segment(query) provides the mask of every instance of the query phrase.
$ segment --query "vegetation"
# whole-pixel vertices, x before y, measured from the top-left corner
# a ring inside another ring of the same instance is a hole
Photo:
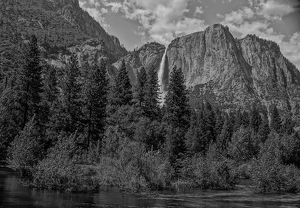
[[[10,166],[21,173],[22,178],[31,186],[43,189],[52,189],[68,191],[96,191],[103,185],[115,186],[127,191],[142,191],[157,190],[166,187],[186,187],[206,189],[220,189],[225,190],[234,189],[239,180],[244,178],[251,179],[257,192],[300,192],[300,137],[293,127],[293,121],[289,118],[282,118],[278,110],[274,105],[269,114],[264,107],[254,103],[251,109],[237,109],[236,111],[226,112],[206,101],[193,108],[189,104],[189,94],[186,88],[183,73],[180,68],[173,68],[170,74],[167,96],[163,106],[161,104],[157,74],[154,67],[147,70],[143,68],[139,71],[136,86],[132,86],[128,74],[124,60],[115,77],[109,80],[104,62],[90,64],[86,63],[79,65],[76,54],[72,54],[66,67],[58,73],[57,69],[41,63],[37,38],[32,36],[30,44],[22,46],[23,54],[15,73],[4,73],[0,78],[0,112],[0,138],[1,158],[6,158]]]

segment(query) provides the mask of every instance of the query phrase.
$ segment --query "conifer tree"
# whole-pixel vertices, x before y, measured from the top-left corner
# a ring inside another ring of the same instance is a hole
[[[144,67],[143,66],[137,74],[137,83],[135,89],[135,98],[137,102],[138,106],[143,107],[145,106],[145,99],[146,91],[147,75],[146,71]]]
[[[234,132],[237,131],[242,125],[242,113],[240,109],[238,110],[237,111],[235,115],[234,126],[233,132],[234,130]]]
[[[82,119],[82,104],[81,95],[82,85],[79,81],[80,74],[78,62],[76,54],[72,54],[70,58],[69,62],[65,70],[64,79],[61,84],[62,94],[57,101],[55,101],[51,109],[52,114],[50,120],[49,128],[48,130],[52,133],[58,133],[62,131],[64,132],[71,133],[77,131],[79,132],[83,130]]]
[[[250,114],[250,125],[256,133],[257,131],[258,133],[259,126],[261,125],[262,121],[260,114],[257,108],[256,104],[253,104],[251,113]]]
[[[204,108],[205,127],[205,131],[206,141],[209,143],[216,140],[216,134],[215,130],[216,123],[215,114],[213,109],[210,103],[208,102],[206,102]]]
[[[250,124],[250,122],[249,113],[247,111],[243,111],[242,115],[241,126],[242,124],[243,128],[247,128]]]
[[[127,71],[125,61],[123,60],[120,68],[116,76],[114,85],[112,91],[111,95],[110,100],[111,105],[116,106],[128,105],[132,105],[133,103],[133,97],[132,86],[130,82],[129,76]]]
[[[17,89],[18,87],[19,95],[18,99],[22,110],[22,122],[21,127],[24,128],[26,123],[31,119],[33,115],[36,115],[37,122],[39,123],[41,111],[41,106],[40,106],[42,98],[41,97],[41,93],[43,92],[42,75],[41,77],[42,72],[42,68],[40,64],[40,53],[38,47],[36,35],[32,35],[28,49],[25,59],[25,64],[22,69],[18,78],[18,84]]]
[[[170,78],[168,90],[166,97],[165,106],[165,113],[164,120],[167,126],[167,134],[166,149],[169,159],[169,160],[176,170],[178,169],[176,162],[182,155],[185,151],[184,136],[187,131],[189,127],[190,110],[188,97],[187,90],[185,84],[184,76],[181,69],[175,66],[170,74]]]
[[[217,142],[217,148],[220,153],[223,153],[227,151],[228,145],[231,140],[231,139],[233,132],[233,125],[232,119],[233,121],[234,117],[228,116],[226,116],[225,120],[221,133],[218,138]]]
[[[262,122],[260,126],[259,127],[258,132],[258,136],[260,140],[260,141],[264,143],[268,138],[268,136],[270,133],[269,122],[267,117],[265,115],[262,120]]]
[[[52,66],[47,66],[46,68],[45,66],[44,75],[43,86],[42,103],[43,113],[42,111],[43,116],[42,117],[42,121],[44,125],[48,124],[51,114],[50,108],[51,109],[58,96],[57,80],[56,73],[56,69]]]
[[[109,80],[107,76],[106,65],[104,61],[101,61],[100,64],[93,64],[93,65],[88,72],[87,79],[83,87],[82,96],[83,96],[84,108],[85,122],[87,125],[87,133],[86,137],[87,139],[87,143],[89,146],[90,140],[95,141],[100,141],[104,133],[106,122],[107,112],[106,114],[106,109],[108,102]]]
[[[219,109],[218,107],[216,110],[215,116],[216,115],[215,133],[216,140],[221,133],[224,123],[225,120],[223,116],[221,111]]]
[[[148,117],[152,120],[156,120],[154,119],[158,118],[159,112],[159,87],[157,74],[154,66],[152,66],[149,70],[147,78],[147,80],[145,88],[145,109],[147,117]]]
[[[278,133],[280,133],[282,125],[281,124],[281,119],[280,115],[276,106],[275,106],[271,109],[270,122],[270,128]]]
[[[281,132],[284,133],[285,133],[289,135],[293,134],[294,132],[295,123],[290,116],[289,116],[285,118],[282,124],[281,128]]]

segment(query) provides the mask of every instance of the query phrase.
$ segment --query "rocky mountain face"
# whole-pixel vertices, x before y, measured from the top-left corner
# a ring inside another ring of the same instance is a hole
[[[144,45],[138,49],[135,50],[112,65],[115,72],[120,66],[123,58],[125,61],[126,65],[131,81],[134,84],[136,81],[137,73],[143,66],[147,70],[151,67],[156,67],[154,68],[158,71],[161,60],[165,50],[165,46],[155,42],[151,42]]]
[[[207,99],[226,108],[236,108],[240,106],[247,108],[254,102],[269,107],[275,103],[282,111],[291,112],[295,115],[298,114],[300,101],[300,74],[297,68],[283,56],[278,45],[273,42],[261,39],[253,35],[249,35],[242,39],[235,39],[230,32],[228,28],[218,24],[209,27],[204,31],[195,33],[175,39],[171,42],[167,48],[165,69],[167,77],[175,66],[182,68],[184,74],[186,79],[186,84],[191,91],[192,103],[195,104],[199,102],[199,99]],[[143,51],[136,51],[136,55],[128,55],[125,59],[131,70],[135,71],[145,63],[139,62],[140,58],[139,53]],[[156,45],[158,51],[161,51],[157,57],[151,55],[159,62],[163,54],[163,47]]]
[[[129,52],[122,46],[117,38],[106,33],[99,23],[92,18],[88,13],[80,8],[79,4],[79,0],[14,0],[10,1],[6,0],[4,1],[0,1],[0,41],[6,43],[2,48],[9,49],[17,42],[28,40],[31,34],[35,34],[37,37],[42,51],[44,51],[45,57],[49,62],[55,62],[59,63],[62,59],[61,56],[68,55],[78,45],[77,49],[81,48],[83,53],[86,48],[83,44],[87,43],[87,47],[91,46],[90,42],[94,47],[96,42],[105,42],[105,48],[107,57],[110,64],[115,62]],[[100,44],[95,48],[99,49],[102,45]],[[81,51],[76,50],[80,55]],[[63,61],[59,64],[62,65]]]

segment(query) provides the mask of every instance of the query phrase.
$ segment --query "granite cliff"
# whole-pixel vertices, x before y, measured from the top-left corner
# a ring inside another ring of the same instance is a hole
[[[93,38],[95,40],[91,42],[105,42],[105,49],[109,63],[113,63],[128,53],[126,49],[122,46],[117,38],[108,34],[97,21],[93,19],[90,15],[79,6],[79,0],[13,0],[11,1],[5,0],[0,2],[0,42],[2,43],[1,48],[4,51],[13,47],[19,42],[28,40],[31,34],[35,34],[37,37],[42,51],[48,61],[53,61],[60,62],[61,56],[68,55],[74,47],[82,45]],[[0,54],[3,58],[4,55]]]
[[[242,39],[237,39],[233,37],[228,28],[219,24],[216,24],[209,27],[204,31],[198,32],[185,36],[174,39],[167,47],[166,62],[165,66],[166,76],[171,72],[174,66],[182,68],[186,80],[186,84],[191,91],[191,100],[194,105],[201,99],[208,99],[212,102],[227,108],[235,108],[239,106],[246,108],[250,106],[253,102],[257,102],[268,107],[275,104],[284,112],[292,112],[295,116],[299,110],[299,104],[300,74],[297,68],[283,56],[278,45],[274,42],[261,39],[253,35],[249,35]],[[142,66],[148,67],[147,63],[141,62],[140,53],[144,55],[144,50],[138,50],[135,55],[129,54],[125,59],[130,71],[136,71]],[[151,60],[156,63],[162,59],[164,47],[157,45],[152,45],[158,48],[148,52],[148,56],[158,60]],[[151,55],[152,51],[162,51],[156,56]]]

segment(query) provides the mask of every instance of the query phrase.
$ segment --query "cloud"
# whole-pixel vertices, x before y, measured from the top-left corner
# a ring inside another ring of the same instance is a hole
[[[295,9],[290,5],[285,2],[287,1],[281,0],[249,0],[250,5],[253,6],[256,11],[257,14],[262,16],[266,19],[280,21],[282,17],[294,11]]]
[[[106,2],[106,5],[111,8],[112,11],[119,11],[123,13],[126,18],[137,21],[141,24],[141,28],[149,38],[155,41],[159,42],[163,44],[168,44],[175,38],[179,36],[202,30],[204,30],[207,26],[204,21],[197,18],[186,17],[185,13],[189,12],[188,8],[188,0],[144,0],[126,0],[123,2]],[[201,13],[201,8],[199,7],[197,11]]]
[[[194,16],[196,16],[200,14],[203,14],[204,12],[202,6],[197,6],[195,11]]]
[[[236,11],[232,11],[231,13],[224,15],[226,16],[216,15],[219,17],[224,17],[224,20],[222,20],[226,23],[230,23],[239,24],[243,23],[245,19],[248,20],[254,17],[254,13],[252,9],[248,7],[244,7],[241,9]]]

